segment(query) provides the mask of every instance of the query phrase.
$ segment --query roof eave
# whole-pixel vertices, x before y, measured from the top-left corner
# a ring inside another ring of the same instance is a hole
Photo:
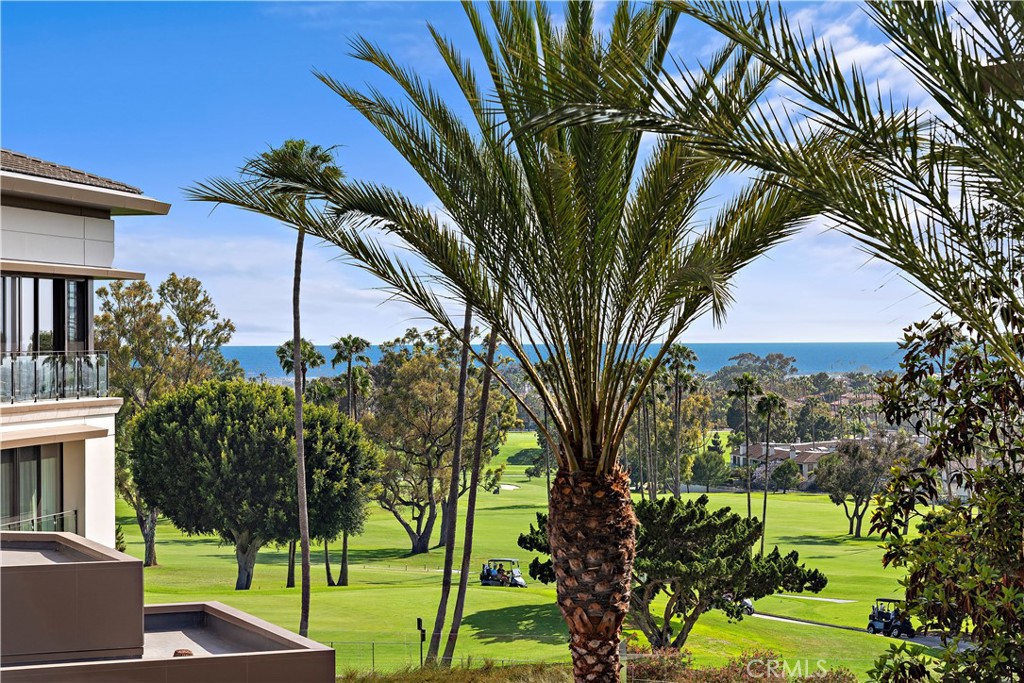
[[[166,215],[170,209],[170,204],[145,196],[95,186],[50,179],[8,171],[0,171],[0,191],[9,195],[27,197],[75,206],[81,206],[109,210],[112,216],[149,215]]]

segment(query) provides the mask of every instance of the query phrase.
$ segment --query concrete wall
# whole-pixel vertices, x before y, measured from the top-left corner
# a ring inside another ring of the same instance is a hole
[[[110,268],[112,266],[114,255],[114,224],[113,220],[76,215],[71,215],[2,205],[0,214],[0,257],[7,259]]]

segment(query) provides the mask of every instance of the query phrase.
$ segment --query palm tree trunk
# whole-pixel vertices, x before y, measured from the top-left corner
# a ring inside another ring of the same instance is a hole
[[[765,447],[763,455],[764,459],[764,490],[763,499],[762,524],[762,531],[760,545],[760,554],[764,556],[764,550],[766,530],[766,519],[768,492],[768,475],[770,432],[770,420],[771,414],[769,410],[766,416],[766,436]]]
[[[744,414],[745,450],[744,466],[746,477],[747,518],[749,520],[752,516],[751,485],[750,450],[749,427],[749,413],[748,394],[745,390],[744,395]]]
[[[493,363],[497,345],[497,336],[492,330],[487,351],[473,450],[471,468],[471,478],[467,501],[466,522],[464,533],[463,550],[458,588],[452,621],[441,662],[445,666],[450,666],[453,659],[463,616],[466,592],[471,569],[471,556],[473,545],[473,536],[475,524],[475,510],[480,477],[482,454],[486,429],[486,421],[491,380],[491,373],[488,369]]]
[[[472,325],[472,308],[468,305],[465,312],[462,333],[462,346],[454,432],[454,443],[448,501],[442,511],[443,517],[443,541],[445,548],[445,554],[442,578],[442,590],[430,639],[426,661],[431,664],[436,662],[440,644],[441,634],[447,614],[447,608],[452,581],[459,487],[459,476],[461,469],[461,456],[465,419],[466,390],[468,377],[469,348]]]
[[[679,371],[677,368],[675,376],[675,382],[673,388],[673,420],[674,440],[673,447],[674,469],[674,495],[677,500],[680,496],[681,484],[680,459],[680,417],[681,405],[679,385]]]
[[[645,492],[646,486],[644,467],[644,459],[641,445],[642,441],[642,424],[641,415],[643,411],[642,405],[641,410],[634,414],[634,419],[636,423],[636,458],[639,471],[638,481],[641,500],[644,501],[646,496]],[[549,504],[550,502],[550,492],[549,494]]]
[[[568,625],[575,680],[591,683],[612,683],[619,680],[619,631],[629,608],[632,565],[635,553],[635,518],[629,493],[628,476],[617,466],[610,475],[559,469],[553,484],[548,529],[559,607]]]
[[[302,409],[303,405],[304,371],[295,372],[295,394],[294,398],[295,416],[296,464],[298,497],[298,516],[301,552],[301,598],[299,634],[304,637],[308,635],[308,626],[310,602],[310,546],[308,521]],[[296,247],[293,288],[293,368],[303,368],[301,354],[300,297],[302,253],[304,239],[304,230],[299,227]]]
[[[657,398],[652,382],[651,387],[653,436],[652,444],[652,483],[653,487],[652,500],[657,500],[657,496],[660,490],[660,468],[658,448],[659,444],[658,437],[658,411]]]

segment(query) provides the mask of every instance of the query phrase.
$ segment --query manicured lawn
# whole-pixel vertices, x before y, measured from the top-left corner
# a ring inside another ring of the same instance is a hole
[[[431,626],[440,588],[441,549],[409,557],[409,540],[389,513],[373,508],[364,534],[351,540],[351,586],[343,588],[326,586],[321,547],[314,547],[313,587],[310,636],[338,647],[338,669],[395,669],[419,663],[418,616]],[[519,556],[527,565],[531,556],[517,547],[516,539],[547,505],[544,480],[526,481],[525,466],[509,466],[502,482],[517,488],[480,496],[467,610],[457,656],[479,660],[567,661],[566,630],[554,602],[554,589],[532,582],[526,590],[480,587],[474,578],[482,562],[492,556]],[[863,627],[874,596],[898,596],[897,573],[881,569],[878,539],[852,540],[844,536],[845,518],[823,495],[769,495],[768,542],[799,551],[802,560],[828,574],[830,584],[820,596],[857,601],[843,604],[773,597],[758,602],[759,611]],[[233,591],[236,568],[233,550],[212,537],[185,537],[163,520],[156,535],[159,566],[144,570],[146,603],[218,600],[294,630],[298,622],[299,590],[285,588],[287,549],[270,547],[260,551],[251,591]],[[789,659],[824,660],[863,673],[891,641],[867,634],[753,618],[730,624],[721,614],[709,614],[699,622],[688,644],[699,663],[716,664],[745,649],[772,648]],[[143,548],[137,526],[126,505],[119,502],[118,511],[130,554],[141,557]],[[521,448],[535,446],[533,433],[513,433],[496,460],[496,465]],[[744,494],[711,494],[712,503],[746,512]],[[332,566],[337,577],[340,542],[332,545]]]

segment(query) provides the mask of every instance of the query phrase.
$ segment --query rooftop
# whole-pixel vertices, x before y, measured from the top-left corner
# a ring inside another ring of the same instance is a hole
[[[140,195],[142,190],[131,185],[66,166],[43,160],[13,150],[1,149],[0,154],[0,170],[12,172],[39,177]]]

